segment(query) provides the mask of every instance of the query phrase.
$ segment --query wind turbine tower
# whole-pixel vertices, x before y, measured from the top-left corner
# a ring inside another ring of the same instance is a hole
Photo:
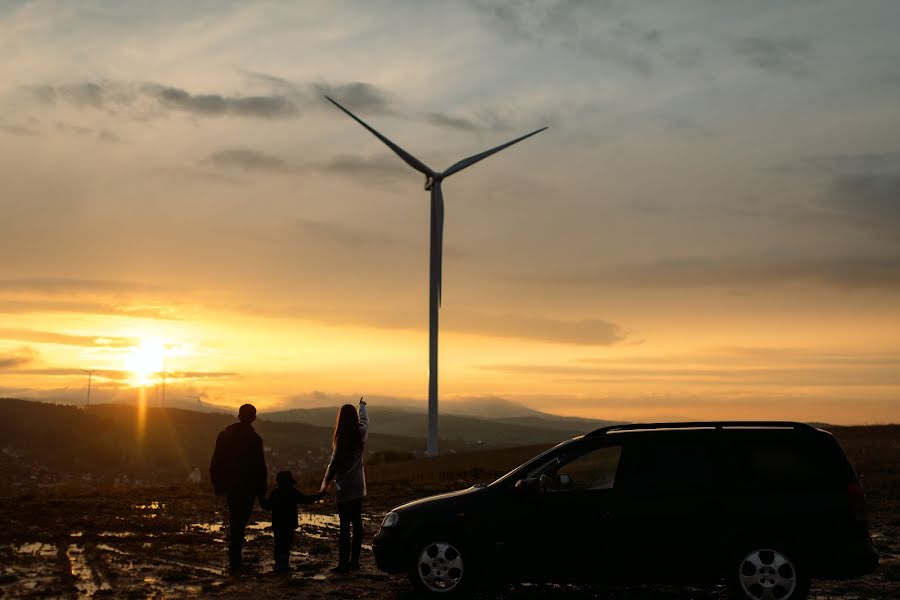
[[[83,369],[81,371],[88,375],[87,396],[86,405],[90,407],[91,387],[92,377],[96,369],[89,370]]]
[[[441,301],[442,257],[442,246],[444,215],[444,206],[441,184],[444,179],[504,149],[546,129],[546,126],[496,147],[474,155],[457,162],[441,172],[432,169],[377,131],[333,99],[326,96],[329,101],[365,128],[380,140],[411,167],[425,175],[425,190],[430,192],[431,207],[430,228],[429,324],[429,378],[428,401],[428,433],[426,455],[433,456],[438,455],[438,315]]]

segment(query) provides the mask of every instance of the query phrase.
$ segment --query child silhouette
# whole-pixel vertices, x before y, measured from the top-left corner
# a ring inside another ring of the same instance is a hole
[[[276,486],[269,495],[263,507],[272,511],[272,524],[274,535],[274,548],[275,572],[287,572],[291,571],[290,562],[290,551],[293,544],[294,532],[298,526],[298,504],[312,504],[320,499],[321,494],[307,495],[303,494],[294,487],[297,482],[290,471],[281,471],[276,476]]]

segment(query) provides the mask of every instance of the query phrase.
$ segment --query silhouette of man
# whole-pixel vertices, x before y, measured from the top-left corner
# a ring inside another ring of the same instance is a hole
[[[229,539],[228,555],[230,570],[235,571],[242,567],[242,550],[246,527],[257,498],[263,504],[267,487],[267,469],[264,455],[262,438],[256,433],[251,424],[256,419],[256,408],[250,404],[245,404],[240,407],[238,415],[239,422],[229,426],[218,435],[210,467],[210,478],[216,494],[226,496],[228,509]]]

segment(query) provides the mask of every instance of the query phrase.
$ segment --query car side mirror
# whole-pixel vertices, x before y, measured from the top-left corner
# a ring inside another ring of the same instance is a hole
[[[526,493],[540,491],[540,480],[533,478],[524,478],[516,481],[514,488],[517,493]]]
[[[538,490],[541,492],[545,492],[554,488],[554,483],[553,478],[546,474],[542,474],[538,480]]]

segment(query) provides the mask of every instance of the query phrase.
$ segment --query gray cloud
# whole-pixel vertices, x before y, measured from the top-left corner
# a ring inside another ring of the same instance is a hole
[[[502,337],[529,339],[558,343],[597,346],[611,345],[626,340],[626,334],[622,327],[608,321],[596,319],[586,319],[575,321],[569,321],[539,317],[504,314],[491,314],[456,310],[447,312],[444,322],[447,328],[456,332]]]
[[[81,368],[59,368],[49,367],[47,368],[15,369],[10,371],[10,374],[25,375],[38,375],[52,377],[86,376]],[[130,371],[122,370],[98,370],[93,371],[93,377],[103,379],[114,381],[124,381],[130,379],[133,375]]]
[[[51,293],[68,295],[74,292],[105,292],[128,293],[140,293],[170,291],[186,291],[179,289],[162,287],[157,285],[140,282],[73,278],[35,278],[25,278],[0,280],[0,290],[26,292]]]
[[[270,119],[295,117],[300,113],[299,108],[293,100],[281,95],[238,97],[240,96],[225,96],[218,94],[193,94],[183,89],[155,84],[146,84],[141,88],[144,93],[157,99],[165,107],[201,116],[214,117],[229,115]]]
[[[780,171],[809,171],[839,175],[891,171],[900,171],[900,152],[876,152],[878,153],[840,154],[811,157],[777,167]]]
[[[824,205],[839,211],[856,221],[868,226],[884,230],[893,237],[900,239],[900,172],[892,173],[877,173],[842,175],[835,178],[830,194],[823,201]]]
[[[405,253],[427,253],[427,248],[397,237],[385,232],[351,227],[338,223],[299,218],[294,223],[301,236],[312,239],[316,242],[336,247],[342,250],[350,249],[355,252],[360,248],[368,248],[374,250],[395,250]],[[450,245],[446,245],[444,251],[445,258],[455,260],[464,257],[465,253],[457,247]]]
[[[90,128],[70,124],[59,121],[56,124],[56,130],[65,133],[69,133],[77,135],[94,135],[94,130]]]
[[[786,38],[778,39],[759,37],[744,37],[730,41],[731,50],[751,65],[774,74],[797,76],[809,75],[812,71],[810,64],[810,46],[807,41],[794,38]]]
[[[561,119],[559,113],[550,111],[534,115],[530,115],[526,118],[529,125],[523,125],[522,115],[508,110],[486,107],[480,107],[470,111],[471,117],[432,112],[424,113],[420,115],[421,120],[433,126],[464,132],[507,132],[521,130],[523,134],[531,125],[552,126],[558,125]]]
[[[99,109],[103,107],[104,102],[108,93],[106,89],[99,84],[91,82],[87,82],[79,84],[62,87],[59,92],[70,102],[79,106],[85,106]]]
[[[0,328],[0,339],[25,341],[32,342],[89,347],[94,346],[122,348],[138,344],[137,340],[130,338],[99,336],[85,336],[64,334],[53,332],[39,331],[23,329]]]
[[[340,224],[304,219],[300,218],[295,221],[297,227],[302,235],[324,242],[337,245],[346,248],[377,247],[400,247],[409,245],[384,232],[362,230],[346,227]]]
[[[3,367],[2,359],[0,359],[0,368],[5,368],[9,374],[22,375],[39,375],[51,377],[58,377],[85,376],[84,370],[78,368],[55,367],[39,368],[29,368]],[[167,371],[167,381],[207,379],[233,379],[241,377],[240,373],[229,371],[183,371],[177,372]],[[93,378],[113,381],[127,381],[133,378],[133,373],[127,370],[109,369],[97,369],[93,371]],[[154,375],[161,375],[160,372]]]
[[[313,166],[325,171],[344,176],[358,177],[367,180],[385,181],[400,178],[408,178],[419,177],[418,173],[407,167],[397,158],[390,154],[382,154],[372,157],[363,157],[347,155],[337,156],[325,162]]]
[[[824,258],[774,257],[751,259],[724,259],[703,257],[661,261],[618,270],[586,272],[560,272],[521,279],[534,283],[580,286],[619,286],[645,288],[673,288],[718,287],[733,289],[750,289],[762,285],[775,285],[801,283],[811,283],[844,290],[875,289],[900,290],[900,256],[868,256]]]
[[[122,141],[117,135],[109,131],[104,129],[97,133],[97,137],[102,141],[109,143],[118,143]]]
[[[25,88],[36,102],[52,105],[62,102],[80,108],[88,108],[98,110],[117,111],[132,105],[139,99],[135,86],[109,80],[103,80],[53,85],[41,85],[29,86]]]
[[[349,82],[351,83],[339,84],[319,83],[314,85],[313,88],[317,94],[317,99],[321,102],[326,102],[324,96],[329,95],[351,110],[365,111],[370,114],[395,114],[393,103],[388,93],[371,84],[363,82]]]
[[[164,320],[176,320],[180,319],[179,308],[157,300],[162,297],[184,296],[189,292],[181,288],[160,286],[138,282],[68,278],[22,278],[0,280],[0,313],[15,314],[40,313],[44,312],[102,314],[112,314]],[[28,299],[23,298],[22,294],[28,294]]]
[[[156,83],[137,84],[105,80],[98,82],[83,82],[72,84],[30,86],[26,88],[34,100],[40,103],[51,105],[63,102],[81,109],[91,109],[112,112],[130,112],[134,116],[147,116],[152,108],[147,102],[148,98],[158,108],[181,112],[203,117],[235,116],[240,117],[270,119],[292,118],[301,114],[297,99],[281,94],[245,96],[230,96],[216,93],[196,94],[180,88]]]
[[[209,118],[232,116],[241,118],[288,119],[299,117],[305,109],[326,110],[335,115],[333,106],[325,100],[325,95],[333,97],[350,109],[366,115],[392,115],[420,121],[442,128],[468,132],[486,129],[504,131],[511,128],[510,122],[492,111],[481,109],[473,119],[434,112],[420,113],[401,111],[391,93],[375,85],[360,81],[344,83],[320,82],[294,82],[266,73],[242,71],[250,83],[267,88],[269,92],[259,95],[227,95],[219,93],[198,94],[179,87],[152,82],[136,84],[108,80],[70,84],[28,86],[24,88],[36,102],[47,105],[63,103],[83,109],[101,110],[113,113],[122,112],[141,119],[161,116],[165,110]],[[106,130],[99,132],[58,121],[57,131],[96,136],[103,141],[120,141],[114,134]],[[26,135],[34,132],[25,126],[1,125],[0,130],[19,135]]]
[[[591,367],[571,365],[525,364],[488,364],[475,367],[480,369],[511,374],[528,375],[557,375],[563,381],[589,383],[621,383],[634,382],[736,386],[741,385],[768,386],[848,386],[895,385],[900,384],[900,374],[895,365],[887,366],[856,365],[844,367],[831,366],[826,368],[813,366],[761,367],[749,367],[743,368],[733,365],[703,368],[687,366],[618,368],[606,366]]]
[[[433,113],[424,113],[422,116],[427,123],[440,127],[468,132],[477,131],[481,129],[472,121],[465,118],[446,115],[432,112]]]
[[[382,183],[401,178],[415,177],[415,172],[403,165],[400,160],[389,154],[384,154],[371,157],[364,157],[348,155],[340,155],[322,162],[306,164],[291,164],[286,160],[265,152],[248,148],[232,148],[216,152],[202,160],[200,164],[225,169],[240,169],[245,171],[290,174],[303,174],[310,170],[363,179],[369,182]]]
[[[0,124],[0,131],[13,135],[22,136],[32,136],[37,134],[37,131],[24,125],[18,124]]]
[[[241,69],[240,72],[252,83],[257,83],[272,89],[277,89],[287,95],[295,94],[298,90],[296,84],[288,80],[268,73],[257,71]]]
[[[48,312],[97,314],[104,315],[113,314],[163,320],[179,320],[179,316],[174,308],[166,306],[149,306],[145,304],[128,305],[103,302],[51,300],[8,300],[0,299],[0,313],[13,314],[23,314]]]
[[[613,10],[610,2],[578,2],[560,1],[553,3],[529,2],[498,2],[482,0],[470,0],[469,5],[492,26],[512,38],[535,44],[553,44],[581,54],[612,63],[643,76],[649,76],[654,70],[654,60],[666,57],[661,48],[664,33],[657,28],[648,28],[621,16],[621,10]]]
[[[900,152],[883,152],[879,153],[845,154],[814,157],[779,167],[781,171],[791,172],[812,173],[825,178],[826,186],[824,192],[817,200],[817,206],[830,212],[832,216],[848,223],[864,227],[882,234],[889,238],[900,240]]]
[[[223,168],[236,168],[249,171],[298,174],[303,170],[299,167],[290,165],[284,160],[271,154],[248,148],[236,148],[222,150],[214,153],[203,160],[202,164]]]
[[[445,309],[442,313],[441,331],[483,336],[533,340],[543,342],[590,346],[606,346],[625,341],[629,333],[617,324],[598,319],[564,320],[525,315],[503,314],[454,309]],[[242,305],[232,309],[270,318],[302,318],[340,326],[346,325],[418,331],[426,327],[420,315],[392,309],[327,309],[317,306],[303,306],[271,307]],[[381,243],[371,240],[359,245]]]
[[[810,367],[823,366],[853,367],[858,366],[900,366],[900,352],[871,352],[851,353],[825,352],[796,347],[735,347],[716,347],[695,352],[667,355],[655,355],[623,358],[609,357],[587,357],[576,359],[576,364],[622,368],[628,366],[633,368],[640,365],[664,366],[673,368],[679,365],[689,367],[704,366],[708,367],[729,368],[736,366],[753,367],[764,367],[773,364]]]
[[[226,371],[194,371],[172,372],[167,372],[172,379],[231,379],[238,378],[242,375],[238,372]]]
[[[34,352],[26,348],[25,348],[17,353],[13,354],[0,355],[0,370],[16,369],[23,366],[31,363],[34,359]]]

